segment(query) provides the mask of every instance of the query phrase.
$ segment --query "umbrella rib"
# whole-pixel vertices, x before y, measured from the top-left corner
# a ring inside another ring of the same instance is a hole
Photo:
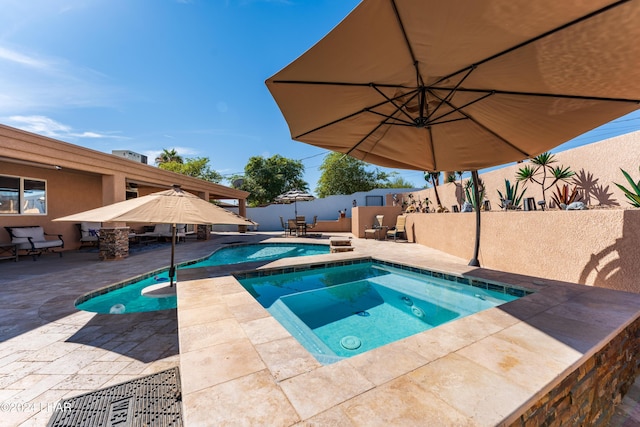
[[[421,75],[419,68],[419,63],[415,55],[410,42],[403,23],[398,10],[395,0],[391,0],[393,1],[391,3],[401,32],[405,41],[405,43],[411,57],[413,65],[415,69],[416,73],[416,80],[417,86],[421,87],[425,85]]]
[[[413,91],[409,91],[393,98],[389,98],[385,97],[387,100],[365,108],[361,110],[347,115],[312,129],[293,137],[293,139],[297,139],[305,136],[309,134],[330,126],[350,118],[366,112],[371,112],[372,109],[379,107],[390,102],[396,107],[396,111],[392,114],[395,114],[398,110],[402,108],[397,106],[393,101],[401,98],[406,96]],[[401,87],[399,86],[379,85],[370,83],[372,84],[367,84],[367,86],[376,88],[376,86],[391,87]],[[413,89],[414,92],[416,89]]]
[[[640,103],[639,99],[616,98],[604,97],[584,96],[580,95],[558,94],[548,93],[526,92],[496,90],[492,90],[493,93],[498,94],[526,96],[561,98],[572,99],[604,101],[621,102],[634,103]],[[456,91],[463,92],[487,92],[487,89],[459,88]],[[431,88],[437,90],[453,90],[446,88]]]
[[[380,87],[394,88],[407,89],[415,89],[414,87],[410,86],[395,84],[371,83],[340,82],[320,81],[296,80],[273,80],[273,83],[293,84],[312,85],[326,85],[343,86],[364,87],[368,87],[374,85]]]
[[[396,111],[392,114],[394,114],[399,111],[412,121],[409,123],[414,123],[414,118],[409,115],[403,108],[412,100],[418,95],[418,90],[416,89],[414,94],[400,106],[399,106],[394,102],[401,97],[411,94],[411,91],[404,94],[398,97],[392,99],[390,98],[380,90],[378,88],[376,85],[372,85],[373,88],[390,103],[396,107]],[[397,118],[373,111],[369,111],[389,118],[401,121],[404,121]]]
[[[452,89],[445,89],[450,91],[444,98],[441,98],[434,93],[429,87],[429,93],[441,101],[437,107],[427,116],[427,120],[430,120],[431,118],[438,110],[444,103],[446,103],[451,106],[449,102],[459,88],[462,84],[476,68],[475,66],[472,66],[467,72],[460,80]],[[444,117],[441,116],[437,118]]]
[[[486,58],[470,66],[461,69],[439,79],[434,85],[444,81],[457,75],[471,67],[477,66],[485,63],[510,53],[527,45],[554,34],[567,28],[606,12],[611,9],[615,8],[633,0],[620,0],[615,3],[609,5],[583,16],[532,38]]]
[[[437,94],[430,92],[433,96],[441,100],[441,104],[445,103],[453,109],[453,111],[448,112],[437,117],[430,121],[430,124],[435,124],[446,123],[444,122],[436,122],[443,118],[456,112],[461,112],[461,110],[469,106],[481,101],[494,94],[494,92],[492,91],[482,96],[463,105],[458,107],[450,103],[450,102],[446,97],[442,100]],[[459,118],[454,120],[450,120],[445,122],[461,120]]]
[[[385,124],[386,120],[383,120],[376,126],[355,145],[344,154],[350,155],[360,144],[361,144],[367,139],[376,131]]]

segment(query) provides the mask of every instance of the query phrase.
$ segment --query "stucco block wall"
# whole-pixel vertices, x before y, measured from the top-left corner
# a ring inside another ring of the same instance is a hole
[[[481,240],[479,258],[481,265],[486,268],[595,286],[632,292],[640,293],[640,210],[605,210],[578,211],[508,211],[482,212],[481,217]],[[416,213],[407,215],[408,240],[467,259],[472,258],[475,235],[475,213]]]

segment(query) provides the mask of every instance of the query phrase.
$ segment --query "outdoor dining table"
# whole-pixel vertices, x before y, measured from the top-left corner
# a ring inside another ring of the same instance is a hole
[[[295,221],[296,223],[297,228],[296,233],[298,235],[306,235],[307,227],[306,220],[305,216],[297,216]]]

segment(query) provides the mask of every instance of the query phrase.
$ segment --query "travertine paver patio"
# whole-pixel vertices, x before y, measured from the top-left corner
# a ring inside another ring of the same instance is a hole
[[[67,251],[62,258],[47,253],[34,262],[30,257],[21,257],[19,262],[0,261],[0,426],[45,426],[59,400],[177,366],[179,362],[176,310],[113,316],[78,311],[73,304],[76,298],[85,293],[168,265],[171,246],[167,244],[162,248],[136,253],[121,261],[98,261],[98,254],[81,251]],[[228,241],[260,241],[270,236],[230,233],[225,235],[215,235],[210,241],[188,241],[177,246],[175,259],[179,262],[205,256]]]
[[[331,365],[322,366],[231,277],[210,278],[206,268],[192,270],[181,276],[178,313],[184,412],[187,425],[354,425],[466,425],[481,426],[508,425],[530,406],[640,315],[640,296],[601,289],[469,267],[466,261],[418,245],[354,239],[355,252],[347,254],[333,254],[314,257],[312,262],[318,262],[371,255],[379,259],[427,268],[436,271],[463,274],[529,288],[538,292],[522,299],[466,317],[425,332]],[[311,263],[310,257],[276,261],[262,268]]]
[[[289,425],[303,420],[320,425],[367,425],[397,420],[435,425],[450,424],[489,425],[505,412],[476,392],[488,386],[504,385],[491,393],[510,404],[531,395],[557,371],[579,359],[605,333],[595,322],[613,326],[620,314],[633,316],[622,307],[640,306],[639,297],[620,294],[577,286],[547,294],[540,293],[525,303],[516,304],[517,311],[490,310],[469,321],[464,319],[337,364],[322,367],[231,278],[216,270],[217,278],[197,278],[197,271],[179,276],[179,309],[122,316],[98,315],[75,310],[73,300],[88,291],[165,266],[169,248],[134,254],[124,261],[99,262],[95,253],[69,252],[62,259],[47,254],[35,262],[23,257],[18,263],[0,262],[0,423],[4,426],[45,426],[58,400],[181,365],[187,426],[199,426],[219,422],[265,425]],[[337,256],[382,255],[386,258],[454,272],[468,271],[464,261],[418,245],[355,239],[356,252]],[[228,242],[265,240],[276,234],[229,233],[205,242],[179,244],[176,254],[178,262],[204,256]],[[495,350],[527,363],[522,370],[511,371],[506,381],[496,358],[486,356]],[[637,399],[624,401],[627,414],[619,419],[638,419],[638,382],[630,394]],[[593,306],[613,305],[611,319],[593,318],[594,309],[585,309],[581,303]],[[563,324],[584,327],[590,331],[570,339]],[[481,371],[474,388],[464,382],[465,373]],[[526,344],[533,342],[548,347],[542,357]],[[484,270],[477,272],[501,281],[503,274]],[[426,390],[420,386],[426,377],[436,389]],[[566,340],[564,344],[548,335],[549,331]],[[531,331],[529,325],[536,325],[539,332]],[[547,307],[548,314],[541,315],[542,307]]]

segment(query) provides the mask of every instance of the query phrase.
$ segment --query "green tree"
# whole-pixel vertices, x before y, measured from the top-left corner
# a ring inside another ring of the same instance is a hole
[[[180,157],[180,161],[174,160],[159,163],[158,168],[201,179],[216,183],[222,182],[222,175],[216,171],[211,169],[208,164],[210,160],[206,157],[188,158],[184,160]]]
[[[389,174],[389,178],[387,182],[379,188],[415,188],[415,185],[412,183],[399,176],[398,176],[397,172],[392,172]]]
[[[517,181],[530,181],[539,184],[541,187],[543,200],[546,206],[546,191],[559,181],[567,182],[569,178],[576,174],[571,171],[569,167],[559,166],[553,166],[553,163],[556,163],[555,155],[548,152],[545,152],[531,159],[533,165],[527,165],[519,169],[516,175]],[[552,178],[551,183],[547,186],[545,184],[548,178]]]
[[[244,176],[232,176],[229,180],[232,182],[240,178],[242,179],[242,184],[238,187],[243,190],[251,193],[247,200],[248,205],[252,207],[268,204],[274,201],[277,196],[289,190],[295,190],[308,191],[308,184],[303,180],[304,168],[302,162],[284,157],[279,155],[275,155],[269,158],[265,158],[262,156],[254,156],[249,159],[247,164],[244,169]]]
[[[179,163],[183,163],[183,158],[179,155],[175,149],[167,149],[163,148],[163,150],[158,156],[155,160],[156,165],[160,165],[164,163],[168,163],[172,162]]]
[[[338,152],[332,152],[327,155],[320,167],[321,173],[316,190],[317,195],[321,198],[332,195],[345,195],[363,191],[369,191],[376,188],[382,188],[389,183],[389,174],[383,172],[376,168],[372,171],[366,169],[367,163],[362,161]]]

